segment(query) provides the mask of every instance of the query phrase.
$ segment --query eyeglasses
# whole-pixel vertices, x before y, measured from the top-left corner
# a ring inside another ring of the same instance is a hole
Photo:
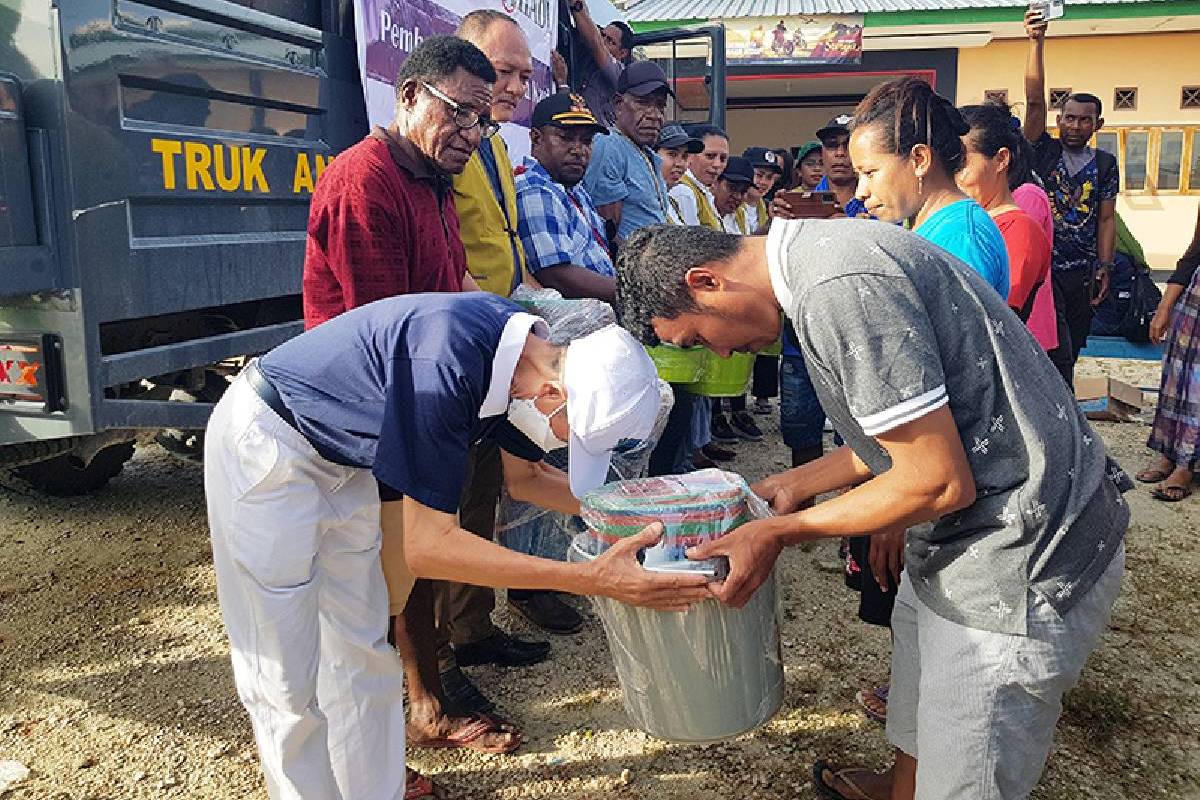
[[[477,126],[480,128],[483,138],[489,138],[497,133],[500,129],[500,125],[488,117],[477,112],[457,102],[435,87],[426,82],[422,82],[422,86],[434,96],[446,104],[451,110],[453,114],[453,121],[459,129],[469,130]]]

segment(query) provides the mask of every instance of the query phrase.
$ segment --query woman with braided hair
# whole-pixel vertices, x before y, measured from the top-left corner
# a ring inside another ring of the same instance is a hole
[[[915,233],[947,250],[978,272],[1003,298],[1009,291],[1008,258],[1000,231],[984,209],[960,190],[954,179],[964,162],[966,152],[961,139],[971,128],[951,102],[935,93],[926,81],[914,78],[904,78],[876,86],[859,105],[851,125],[850,154],[859,178],[857,193],[871,216],[887,222],[907,222]]]

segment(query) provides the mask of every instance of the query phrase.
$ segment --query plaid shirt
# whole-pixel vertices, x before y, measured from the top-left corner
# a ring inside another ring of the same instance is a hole
[[[521,167],[516,170],[516,195],[518,214],[518,232],[525,252],[528,268],[535,274],[543,268],[569,264],[587,269],[600,275],[611,277],[615,275],[604,231],[604,223],[582,183],[568,190],[561,184],[554,181],[543,167],[534,159],[527,157]]]

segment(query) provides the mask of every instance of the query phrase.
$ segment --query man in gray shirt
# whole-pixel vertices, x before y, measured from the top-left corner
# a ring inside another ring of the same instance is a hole
[[[781,311],[793,321],[822,406],[848,446],[755,486],[780,515],[751,524],[689,555],[696,558],[729,557],[731,574],[714,595],[735,607],[744,604],[770,573],[783,546],[819,538],[855,535],[906,537],[904,573],[893,616],[894,647],[887,731],[896,751],[893,798],[1026,797],[1044,766],[1064,691],[1074,684],[1106,623],[1123,572],[1123,538],[1130,514],[1120,493],[1130,487],[1037,342],[990,286],[961,261],[906,230],[869,220],[776,221],[767,237],[735,237],[701,228],[654,227],[630,236],[618,259],[618,310],[624,325],[646,340],[705,346],[721,354],[758,351],[778,338]],[[804,500],[858,482],[858,487],[813,508],[797,511]],[[842,792],[844,772],[817,770],[819,787]],[[906,529],[933,519],[937,524],[906,533]]]

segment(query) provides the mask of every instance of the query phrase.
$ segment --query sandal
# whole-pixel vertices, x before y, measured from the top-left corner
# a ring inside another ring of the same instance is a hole
[[[1161,484],[1150,491],[1153,498],[1164,502],[1174,503],[1182,501],[1191,495],[1193,491],[1192,486],[1184,486]]]
[[[468,716],[469,722],[457,730],[444,737],[419,740],[408,738],[412,747],[431,749],[440,749],[463,748],[491,754],[509,754],[519,748],[523,740],[521,732],[513,723],[481,713],[473,713]],[[488,733],[511,733],[512,737],[508,744],[484,745],[479,741]]]
[[[856,694],[855,699],[869,719],[880,724],[886,724],[887,714],[887,702],[890,687],[886,684],[870,690],[859,690]]]
[[[427,798],[441,799],[443,795],[439,788],[435,785],[431,779],[410,768],[406,768],[406,783],[404,800],[423,800]]]
[[[1149,484],[1162,482],[1169,477],[1173,470],[1165,470],[1157,468],[1148,468],[1136,473],[1135,478],[1140,482]]]
[[[888,800],[884,797],[875,798],[862,789],[848,776],[853,773],[870,772],[862,767],[853,767],[839,768],[835,765],[820,759],[813,765],[812,778],[815,789],[820,796],[829,800]],[[827,770],[835,780],[841,782],[850,787],[854,794],[843,794],[825,780],[824,774]]]

